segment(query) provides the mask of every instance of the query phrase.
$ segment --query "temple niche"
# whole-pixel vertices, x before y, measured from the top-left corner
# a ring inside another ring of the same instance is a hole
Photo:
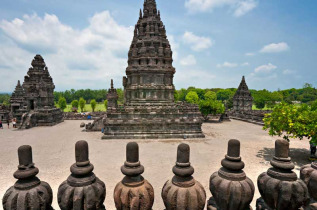
[[[143,138],[196,138],[205,137],[201,129],[202,119],[201,114],[197,105],[193,105],[182,102],[174,103],[174,94],[175,88],[173,82],[173,78],[175,73],[175,69],[172,64],[173,62],[171,47],[166,35],[165,27],[161,19],[155,0],[144,0],[143,14],[140,9],[139,20],[135,26],[133,39],[128,54],[128,66],[126,69],[126,75],[123,79],[124,93],[124,104],[117,107],[113,104],[108,108],[107,113],[103,120],[105,129],[103,139],[120,139]]]
[[[54,97],[53,93],[55,88],[55,86],[46,66],[44,60],[41,55],[36,55],[33,60],[31,64],[32,66],[27,73],[24,79],[24,83],[21,85],[19,80],[10,100],[11,106],[11,112],[14,118],[16,118],[19,126],[19,128],[29,128],[37,126],[50,126],[54,125],[63,121],[63,114],[61,110],[55,107],[54,102]]]
[[[252,111],[253,99],[246,83],[245,78],[243,75],[242,80],[233,98],[233,111],[238,112],[248,111]]]

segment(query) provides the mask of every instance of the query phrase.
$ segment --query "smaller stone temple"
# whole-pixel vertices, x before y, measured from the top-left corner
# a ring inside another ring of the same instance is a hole
[[[8,107],[4,105],[0,105],[0,120],[3,122],[8,122],[6,121],[10,118],[9,113],[10,113]]]
[[[245,78],[243,75],[242,80],[233,98],[233,111],[238,111],[236,112],[245,111],[251,111],[252,109],[253,97],[252,97],[245,80]]]
[[[108,105],[107,103],[108,108],[117,108],[118,106],[117,102],[118,100],[118,96],[117,91],[114,87],[113,83],[113,79],[111,79],[111,87],[112,88],[108,89],[107,97]]]
[[[63,115],[62,111],[54,106],[54,96],[53,94],[55,87],[53,80],[49,73],[44,60],[41,55],[36,55],[33,60],[31,64],[32,66],[27,73],[24,80],[22,87],[19,80],[10,100],[12,116],[18,120],[16,121],[20,124],[19,128],[29,128],[37,126],[50,126],[54,125],[63,121]]]

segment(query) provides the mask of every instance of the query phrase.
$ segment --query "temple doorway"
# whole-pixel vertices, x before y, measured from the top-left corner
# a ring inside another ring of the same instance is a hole
[[[30,109],[33,110],[34,110],[34,100],[30,100]]]

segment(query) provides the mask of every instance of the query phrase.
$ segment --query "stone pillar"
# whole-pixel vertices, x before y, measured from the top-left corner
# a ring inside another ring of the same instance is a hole
[[[312,163],[301,167],[300,174],[300,178],[304,181],[307,186],[311,197],[310,200],[309,204],[306,206],[305,210],[317,210],[317,161],[316,161]]]
[[[256,206],[256,210],[269,210],[273,209],[280,210],[284,209],[291,210],[297,210],[302,207],[306,203],[309,198],[308,190],[306,185],[301,179],[297,179],[296,173],[292,171],[294,169],[294,165],[291,161],[291,159],[289,156],[289,142],[285,140],[275,140],[275,154],[270,163],[273,167],[266,172],[262,173],[258,178],[258,188],[262,198],[257,199]]]
[[[224,166],[210,176],[210,190],[213,196],[209,199],[207,209],[210,210],[215,210],[219,209],[224,210],[241,210],[252,209],[249,204],[252,202],[255,188],[253,182],[247,177],[245,173],[242,169],[244,168],[244,163],[241,159],[240,154],[240,142],[237,140],[229,140],[228,144],[228,148],[227,155],[225,155],[225,159],[222,160],[221,165]]]
[[[105,209],[103,203],[105,199],[106,193],[106,189],[105,185],[102,181],[97,178],[93,172],[94,166],[90,163],[89,159],[88,144],[86,141],[78,141],[75,146],[75,152],[76,162],[70,167],[71,175],[59,186],[58,193],[58,203],[61,209],[62,210],[85,209]]]
[[[118,210],[133,209],[151,210],[153,205],[154,199],[154,190],[151,184],[140,175],[144,172],[144,167],[140,164],[139,157],[139,148],[138,144],[134,142],[129,142],[126,147],[126,160],[123,166],[121,167],[121,171],[125,176],[122,181],[117,184],[114,191],[114,197],[115,205]]]
[[[48,183],[39,180],[36,176],[39,172],[39,168],[35,167],[32,158],[32,149],[30,145],[19,146],[18,151],[19,163],[18,170],[14,173],[14,177],[18,180],[14,185],[7,190],[3,198],[2,202],[4,210],[10,210],[33,209],[42,209],[40,210],[52,209],[51,205],[53,197],[51,188]]]
[[[205,206],[206,197],[206,193],[202,185],[197,181],[193,177],[194,169],[190,163],[190,149],[189,145],[183,143],[178,146],[177,156],[177,160],[176,164],[173,168],[173,172],[175,175],[172,179],[166,182],[162,190],[162,196],[166,209],[167,210],[188,210],[186,209],[195,210],[203,210]]]

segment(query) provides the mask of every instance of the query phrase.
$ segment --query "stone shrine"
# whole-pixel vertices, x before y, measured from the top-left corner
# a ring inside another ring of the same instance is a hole
[[[14,118],[17,118],[18,123],[20,123],[19,128],[30,128],[36,126],[50,126],[54,125],[63,121],[63,115],[62,111],[54,106],[54,97],[53,93],[55,88],[55,86],[46,66],[44,60],[41,55],[36,55],[33,60],[31,64],[32,65],[24,79],[22,87],[19,80],[10,100],[11,106],[11,111]]]
[[[118,104],[117,103],[118,99],[118,95],[116,90],[113,85],[113,81],[111,78],[111,87],[112,88],[108,89],[107,97],[108,105],[107,103],[107,108],[114,107],[112,108],[117,108]]]
[[[10,113],[8,107],[3,104],[4,105],[0,105],[0,120],[4,123],[8,121],[6,120],[10,120],[10,115],[9,115]]]
[[[126,77],[123,77],[124,95],[124,106],[115,107],[111,106],[108,108],[107,113],[103,120],[105,129],[103,139],[159,138],[198,138],[205,137],[201,130],[202,118],[198,106],[185,103],[174,103],[174,94],[175,88],[173,84],[173,78],[175,73],[175,69],[172,64],[173,60],[171,47],[166,35],[165,26],[161,20],[160,13],[157,9],[156,0],[144,0],[143,14],[141,10],[139,20],[135,26],[133,38],[128,55],[128,66],[126,70]]]
[[[252,107],[253,97],[252,97],[245,80],[245,78],[243,75],[242,80],[233,98],[233,110],[236,112],[251,111],[252,109]]]

